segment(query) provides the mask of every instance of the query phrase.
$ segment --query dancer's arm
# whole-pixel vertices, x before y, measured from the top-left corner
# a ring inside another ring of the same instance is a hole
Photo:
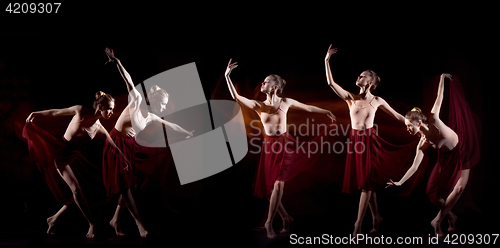
[[[297,109],[303,110],[311,113],[326,114],[332,121],[332,122],[336,120],[336,117],[328,110],[320,108],[315,106],[309,105],[304,104],[296,100],[289,98],[285,99],[290,102],[290,107]]]
[[[150,116],[152,121],[158,122],[163,124],[169,129],[177,132],[184,133],[189,136],[187,138],[193,137],[193,134],[194,130],[189,132],[177,124],[166,121],[162,119],[156,115],[151,113],[149,113]]]
[[[30,114],[26,120],[26,122],[33,122],[33,119],[37,116],[66,116],[75,115],[81,112],[82,106],[80,105],[76,105],[74,106],[62,109],[54,109],[39,111],[33,112]]]
[[[325,58],[325,67],[328,84],[338,96],[344,100],[353,100],[352,93],[349,92],[345,90],[339,85],[334,81],[331,70],[329,60],[332,54],[334,54],[337,52],[337,48],[331,48],[332,46],[331,44]]]
[[[114,62],[115,62],[119,71],[123,78],[126,83],[127,88],[130,96],[131,98],[131,103],[133,102],[137,104],[137,106],[140,106],[142,99],[141,95],[140,94],[137,90],[134,85],[134,83],[129,73],[127,72],[119,59],[115,57],[113,50],[106,48],[105,50],[107,57],[108,55],[109,61],[105,63]]]
[[[431,110],[431,114],[433,115],[434,119],[438,120],[439,118],[440,111],[444,96],[444,82],[445,78],[447,78],[451,79],[452,77],[451,75],[447,73],[443,73],[440,77],[440,81],[439,83],[437,97],[433,107]]]
[[[378,98],[379,104],[380,104],[379,106],[382,110],[390,115],[397,120],[403,123],[404,125],[405,121],[405,118],[391,107],[385,100],[379,97]]]
[[[395,182],[391,180],[387,184],[386,188],[392,186],[400,186],[410,178],[418,169],[424,157],[424,153],[428,146],[428,143],[427,143],[425,138],[422,137],[419,142],[417,146],[416,154],[412,165],[401,179],[397,182]]]
[[[230,59],[227,68],[225,72],[225,78],[232,97],[239,103],[251,109],[256,110],[260,109],[261,107],[261,103],[255,100],[251,100],[245,97],[239,95],[234,86],[229,76],[232,70],[238,66],[236,62],[231,64],[232,59]]]
[[[113,140],[110,136],[106,129],[100,124],[99,120],[97,121],[99,122],[98,124],[99,128],[98,128],[97,132],[103,135],[105,135],[106,139],[118,152],[124,159],[125,162],[126,160],[126,166],[125,164],[124,170],[128,170],[129,168],[130,162],[126,156],[123,153],[116,145]]]

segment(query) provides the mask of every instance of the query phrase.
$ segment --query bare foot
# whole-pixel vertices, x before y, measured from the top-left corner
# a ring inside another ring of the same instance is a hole
[[[267,236],[267,237],[271,239],[277,237],[277,236],[274,231],[272,227],[272,224],[268,223],[265,223],[264,227],[266,228]]]
[[[122,232],[120,224],[116,221],[117,220],[113,218],[109,223],[111,227],[112,226],[115,230],[115,232],[117,236],[122,236],[126,235]]]
[[[92,223],[89,228],[88,232],[86,236],[88,238],[93,238],[95,237],[94,230],[94,226]]]
[[[378,233],[379,229],[379,226],[382,222],[383,220],[384,219],[379,216],[373,219],[373,229],[369,232],[373,234],[374,233]]]
[[[55,234],[52,230],[52,229],[55,224],[56,218],[54,216],[50,216],[52,217],[47,218],[48,229],[47,230],[47,234]]]
[[[454,232],[456,230],[455,225],[456,219],[457,221],[457,216],[451,212],[449,212],[447,216],[448,217],[448,221],[449,225],[448,232]]]
[[[142,224],[138,224],[138,227],[140,235],[142,238],[146,238],[148,234],[148,232]]]
[[[435,235],[440,236],[438,237],[443,237],[444,235],[444,234],[441,229],[440,225],[442,224],[436,220],[437,217],[431,221],[431,225],[432,225],[435,231]]]
[[[355,227],[353,232],[352,236],[356,236],[357,234],[361,234],[361,224],[359,224],[356,222],[354,226]]]
[[[283,219],[283,229],[279,232],[281,233],[285,233],[289,232],[290,228],[290,224],[293,223],[294,219],[289,216],[288,217],[288,218]]]

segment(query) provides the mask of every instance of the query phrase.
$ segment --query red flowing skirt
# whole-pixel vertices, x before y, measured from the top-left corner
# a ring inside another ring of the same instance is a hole
[[[438,155],[438,160],[430,175],[427,185],[426,192],[428,197],[431,202],[435,202],[442,198],[446,198],[450,194],[461,175],[462,165],[462,161],[460,152],[458,144],[453,150],[444,152],[439,150]]]
[[[29,152],[36,163],[44,178],[47,185],[51,192],[58,201],[64,204],[70,204],[73,200],[73,195],[68,185],[59,174],[57,166],[64,166],[69,165],[78,181],[90,205],[95,205],[107,200],[104,194],[104,188],[102,184],[102,179],[99,167],[91,163],[82,153],[80,149],[83,148],[65,140],[64,138],[56,138],[44,130],[32,123],[27,123],[23,129],[23,137],[27,139]]]
[[[374,128],[370,128],[365,130],[358,130],[352,129],[349,137],[345,172],[342,192],[346,193],[355,192],[361,189],[368,190],[374,190],[385,186],[391,179],[396,180],[402,177],[411,166],[415,155],[415,148],[418,140],[406,145],[393,145],[382,139]],[[403,185],[405,194],[409,194],[422,178],[424,176],[427,163],[423,161],[415,175]]]
[[[260,160],[254,185],[254,195],[262,198],[271,194],[275,181],[286,181],[291,179],[310,167],[315,164],[321,153],[317,151],[318,146],[322,144],[327,139],[326,135],[327,131],[325,129],[322,133],[309,141],[300,143],[289,134],[285,133],[279,136],[269,136],[265,135],[263,140]],[[312,147],[316,148],[316,152],[313,152],[308,149]]]
[[[118,194],[132,187],[135,179],[134,174],[134,169],[132,165],[129,165],[126,171],[127,164],[125,157],[128,161],[132,161],[134,154],[135,141],[132,137],[124,136],[117,130],[114,127],[109,134],[116,146],[123,154],[122,156],[119,151],[106,140],[103,150],[103,161],[102,170],[105,188],[108,195]]]

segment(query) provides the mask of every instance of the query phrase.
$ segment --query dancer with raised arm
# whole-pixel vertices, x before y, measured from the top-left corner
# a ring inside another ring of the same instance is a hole
[[[387,186],[400,186],[416,173],[426,150],[430,146],[438,150],[438,160],[429,177],[426,191],[430,201],[441,210],[431,222],[437,236],[445,236],[440,226],[444,218],[448,218],[449,227],[448,231],[454,231],[457,217],[450,211],[460,197],[467,183],[469,176],[469,170],[478,163],[480,157],[477,130],[469,107],[465,100],[464,95],[458,80],[453,80],[450,74],[443,73],[440,78],[437,97],[429,115],[425,116],[420,108],[414,108],[405,115],[405,122],[408,131],[413,135],[419,135],[420,139],[412,166],[398,182],[390,181]],[[440,118],[440,111],[444,96],[444,83],[446,78],[450,79],[450,110],[448,127]]]
[[[287,113],[290,108],[302,110],[312,113],[325,114],[334,122],[335,116],[328,110],[305,104],[293,99],[280,96],[287,82],[277,74],[272,74],[265,78],[260,90],[266,95],[266,100],[262,102],[257,100],[251,100],[240,95],[236,90],[229,76],[233,69],[239,66],[230,59],[225,74],[226,81],[232,97],[241,105],[253,110],[259,115],[265,131],[260,161],[255,184],[255,194],[260,197],[268,196],[270,201],[268,216],[265,225],[268,239],[276,237],[272,224],[277,211],[283,220],[283,227],[282,232],[287,232],[293,220],[288,214],[282,204],[283,189],[285,182],[304,170],[311,161],[309,154],[300,152],[288,147],[289,144],[296,144],[297,142],[287,131]]]
[[[397,112],[382,98],[374,95],[372,92],[380,83],[380,79],[374,71],[370,70],[363,71],[356,80],[356,84],[360,89],[359,94],[354,94],[343,89],[333,78],[329,61],[331,56],[337,52],[337,48],[333,48],[330,44],[325,59],[325,67],[327,80],[328,84],[336,94],[346,102],[348,106],[351,120],[351,130],[349,140],[343,186],[342,192],[348,193],[352,192],[356,192],[361,189],[361,193],[357,218],[354,227],[353,235],[361,233],[362,222],[368,206],[370,207],[373,223],[373,227],[371,233],[377,232],[382,219],[379,213],[377,203],[375,190],[384,186],[386,181],[382,178],[388,178],[399,173],[404,173],[401,163],[405,163],[405,158],[408,162],[408,167],[410,166],[413,149],[412,145],[398,146],[390,144],[381,138],[374,127],[374,120],[376,112],[379,108],[403,124],[405,120],[403,116]]]
[[[88,232],[86,236],[93,239],[95,230],[95,222],[91,214],[88,202],[82,193],[82,189],[72,168],[72,163],[77,160],[82,159],[79,150],[83,143],[90,141],[98,134],[102,134],[106,136],[110,145],[116,147],[105,128],[101,124],[99,120],[101,118],[109,119],[113,113],[114,105],[114,99],[109,95],[99,91],[93,104],[93,109],[78,105],[62,109],[54,109],[32,112],[26,120],[26,124],[23,130],[23,135],[28,141],[30,153],[36,162],[42,172],[49,187],[58,200],[65,204],[55,215],[47,219],[49,227],[46,233],[52,233],[51,229],[59,215],[66,210],[68,205],[74,201],[78,206],[89,224]],[[35,118],[43,116],[51,117],[64,116],[73,116],[62,138],[57,139],[34,124]],[[59,175],[71,189],[72,194],[69,198],[64,196],[63,189],[58,185]],[[119,155],[123,157],[123,153],[117,148]],[[129,162],[124,158],[124,163],[127,167]]]
[[[129,103],[122,112],[110,134],[111,138],[124,153],[134,166],[134,149],[139,146],[136,142],[135,135],[144,130],[150,123],[155,122],[163,124],[168,128],[178,132],[184,133],[189,137],[193,137],[193,131],[189,132],[176,124],[163,120],[154,113],[149,112],[144,103],[143,98],[137,90],[131,77],[119,60],[115,56],[113,51],[107,48],[105,50],[110,62],[115,62],[126,84],[129,94]],[[114,216],[109,224],[115,229],[116,235],[123,236],[124,234],[121,230],[119,222],[119,216],[122,210],[122,201],[124,201],[138,227],[141,237],[146,237],[148,233],[143,224],[139,216],[137,208],[131,192],[131,188],[135,182],[134,167],[127,169],[122,157],[117,154],[114,147],[107,142],[104,148],[103,169],[104,182],[107,190],[108,195],[115,194],[120,194],[116,211]],[[151,90],[150,98],[153,111],[159,114],[166,110],[166,106],[168,102],[168,95],[166,91],[157,86],[153,86]],[[166,148],[163,152],[169,152]]]

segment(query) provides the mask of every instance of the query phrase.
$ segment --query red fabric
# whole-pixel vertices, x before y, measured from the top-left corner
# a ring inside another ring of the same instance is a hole
[[[103,150],[103,161],[102,170],[105,188],[108,195],[118,194],[130,188],[133,184],[135,179],[134,176],[134,169],[132,165],[128,165],[128,170],[125,170],[127,163],[125,158],[131,161],[134,156],[134,151],[135,141],[133,138],[126,136],[127,137],[122,136],[120,132],[114,128],[110,131],[110,136],[118,149],[123,153],[123,157],[116,148],[110,144],[108,140],[106,140]]]
[[[465,169],[469,169],[473,167],[479,162],[480,158],[479,136],[480,124],[474,122],[475,116],[466,102],[464,92],[459,82],[458,77],[454,77],[449,84],[449,113],[448,124],[457,134],[460,140],[456,147],[449,152],[438,151],[438,160],[430,176],[427,186],[427,194],[431,202],[437,201],[441,198],[446,198],[452,191],[461,175],[461,171]]]
[[[446,198],[450,194],[461,175],[462,165],[461,156],[458,144],[453,150],[444,152],[442,151],[438,151],[438,160],[435,166],[432,171],[428,181],[426,191],[427,195],[431,202],[435,202],[442,198]]]
[[[307,142],[300,143],[289,134],[285,133],[279,136],[269,136],[265,135],[263,141],[260,160],[254,185],[254,195],[262,198],[271,194],[275,181],[286,181],[293,178],[305,170],[313,166],[321,154],[321,152],[312,152],[308,150],[311,146],[315,149],[329,138],[326,138],[327,130],[322,130],[319,135]]]
[[[169,165],[173,160],[171,153],[170,148],[166,147],[153,147],[141,146],[136,143],[134,149],[134,155],[133,162],[136,178],[137,187],[142,188],[151,182],[153,182],[157,185],[163,185],[165,182],[168,170]]]
[[[363,130],[358,130],[352,129],[348,141],[348,146],[345,173],[342,192],[349,193],[362,189],[367,190],[374,190],[385,186],[390,179],[396,180],[402,177],[411,166],[415,155],[417,140],[409,144],[400,146],[391,144],[384,140],[379,136],[374,128]],[[420,166],[418,171],[403,185],[404,189],[402,190],[403,194],[409,194],[422,178],[425,173],[427,162],[424,160]]]
[[[102,182],[100,168],[94,165],[85,158],[80,151],[81,147],[64,140],[63,138],[57,139],[47,132],[34,124],[30,122],[25,125],[23,129],[23,137],[27,139],[29,152],[36,163],[44,178],[50,190],[56,199],[63,204],[67,204],[73,201],[72,197],[72,193],[69,187],[59,174],[56,166],[64,166],[69,165],[76,177],[90,205],[101,203],[105,200],[102,184],[95,182]]]

